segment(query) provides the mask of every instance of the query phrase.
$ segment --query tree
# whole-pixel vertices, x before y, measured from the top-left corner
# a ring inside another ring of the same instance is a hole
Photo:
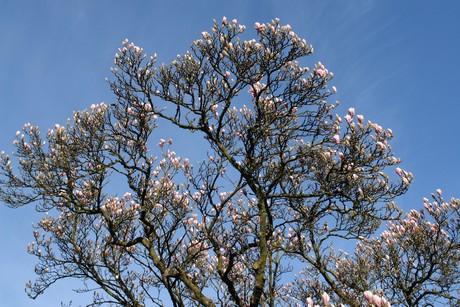
[[[428,199],[424,198],[424,208],[419,211],[411,210],[404,218],[390,222],[387,230],[381,233],[379,237],[368,240],[364,239],[358,243],[355,252],[351,257],[347,252],[342,252],[334,257],[337,278],[337,282],[341,284],[341,288],[351,292],[363,293],[365,300],[378,306],[382,306],[385,302],[383,295],[394,305],[401,306],[458,306],[460,302],[460,269],[459,265],[460,255],[460,199],[453,198],[447,203],[442,196],[442,192],[439,188],[436,193],[432,195],[434,201],[430,203]],[[305,303],[305,294],[313,292],[330,291],[327,285],[322,285],[319,280],[305,282],[297,280],[296,290]],[[375,289],[375,293],[365,289]]]
[[[57,125],[43,137],[36,126],[26,125],[15,141],[19,172],[15,171],[8,155],[1,155],[0,199],[12,208],[32,203],[47,215],[35,226],[34,239],[28,251],[39,259],[36,268],[37,279],[27,285],[29,295],[34,299],[61,278],[78,278],[85,281],[84,291],[94,291],[93,305],[144,306],[170,304],[174,306],[266,306],[322,303],[327,305],[330,299],[351,306],[376,303],[385,289],[387,275],[376,271],[364,276],[367,281],[376,276],[383,282],[367,282],[368,289],[347,281],[338,262],[348,257],[332,248],[346,242],[375,242],[369,239],[386,220],[397,223],[402,213],[393,202],[394,198],[406,192],[413,175],[395,166],[401,161],[393,155],[390,144],[392,132],[364,119],[351,107],[343,118],[333,113],[337,104],[326,101],[337,90],[327,84],[334,76],[319,62],[311,70],[300,63],[314,48],[295,34],[289,25],[281,26],[279,20],[255,25],[256,39],[242,41],[246,27],[225,18],[192,44],[190,50],[169,64],[156,65],[156,56],[148,58],[141,48],[125,40],[115,57],[114,80],[109,83],[117,98],[117,103],[92,105],[90,109],[74,113],[73,119],[64,126]],[[155,130],[160,124],[178,126],[184,133],[197,133],[203,136],[205,158],[195,166],[175,152],[171,140],[155,138]],[[381,245],[382,256],[390,245]],[[389,297],[402,302],[396,294]]]
[[[404,219],[389,223],[388,230],[384,231],[380,236],[358,245],[354,257],[345,257],[337,260],[339,274],[345,286],[359,285],[359,289],[384,289],[386,297],[395,304],[405,306],[448,306],[458,306],[460,302],[460,269],[459,265],[460,255],[460,199],[452,199],[447,203],[442,196],[442,192],[438,189],[436,193],[432,195],[434,201],[430,203],[428,199],[424,198],[424,209],[419,211],[411,210]]]

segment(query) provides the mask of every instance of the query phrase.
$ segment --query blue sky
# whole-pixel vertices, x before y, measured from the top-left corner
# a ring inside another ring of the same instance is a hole
[[[422,198],[438,188],[443,189],[445,197],[460,196],[459,159],[460,155],[459,130],[460,103],[457,92],[460,87],[459,1],[333,0],[233,1],[148,1],[144,0],[118,1],[1,0],[0,17],[0,150],[11,151],[14,133],[27,122],[38,125],[45,131],[56,123],[64,124],[74,111],[89,107],[92,103],[113,102],[114,98],[104,78],[109,77],[114,55],[122,40],[127,38],[144,48],[147,53],[158,53],[160,61],[167,61],[186,51],[191,42],[212,26],[212,19],[235,18],[249,28],[249,34],[255,21],[265,22],[277,17],[314,46],[315,52],[309,63],[320,61],[336,74],[333,83],[339,91],[336,97],[341,103],[339,114],[344,115],[348,107],[354,107],[358,113],[386,128],[392,128],[395,135],[392,145],[396,154],[403,159],[402,167],[414,173],[415,181],[408,193],[396,201],[403,209],[420,208]],[[26,253],[26,245],[33,239],[31,223],[39,218],[31,206],[13,210],[0,205],[0,305],[5,306],[58,306],[61,300],[82,304],[87,301],[72,293],[73,282],[57,285],[35,301],[29,300],[24,292],[25,281],[34,277],[33,268],[36,259]],[[180,135],[175,137],[178,144],[188,144]]]

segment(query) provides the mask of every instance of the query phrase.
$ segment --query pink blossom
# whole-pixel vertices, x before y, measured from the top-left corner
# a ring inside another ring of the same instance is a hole
[[[260,22],[256,22],[254,26],[254,27],[257,31],[258,32],[263,32],[265,29],[265,25],[263,24],[258,23]]]
[[[365,299],[370,303],[374,302],[373,301],[373,293],[370,291],[365,291],[364,294]]]
[[[326,305],[327,306],[329,302],[330,298],[328,294],[325,292],[323,292],[322,297],[322,298],[324,305]]]
[[[355,114],[355,109],[353,108],[349,108],[348,111],[348,113],[352,118]]]
[[[382,150],[385,150],[386,149],[386,145],[385,144],[381,142],[377,142],[376,145],[378,147]]]
[[[397,167],[395,170],[395,171],[399,176],[403,176],[402,175],[403,172],[401,168]]]
[[[382,299],[378,296],[377,295],[373,295],[373,302],[374,302],[376,306],[381,307],[382,305]]]
[[[384,130],[383,129],[380,125],[374,123],[373,126],[376,131],[380,133]]]
[[[388,134],[391,138],[393,136],[393,132],[392,129],[387,129],[388,133]]]
[[[188,167],[190,162],[188,158],[184,158],[183,162],[184,166],[184,167]]]
[[[218,116],[218,111],[217,111],[219,106],[217,105],[219,104],[215,104],[211,106],[211,110],[215,116]]]
[[[346,120],[349,125],[352,121],[352,116],[351,116],[348,114],[343,117],[346,119]]]
[[[357,118],[359,123],[363,123],[364,120],[364,116],[362,115],[357,115]]]
[[[333,136],[335,137],[333,137],[336,144],[339,144],[340,142],[340,137],[337,133],[336,135]]]
[[[223,25],[227,25],[227,23],[228,23],[226,18],[225,15],[222,19],[222,23]]]
[[[441,189],[437,189],[436,192],[438,195],[442,195],[442,190]]]
[[[155,209],[160,210],[164,207],[159,203],[156,203],[154,206]]]
[[[316,70],[316,74],[320,77],[323,77],[325,75],[325,71],[323,69],[320,69]]]

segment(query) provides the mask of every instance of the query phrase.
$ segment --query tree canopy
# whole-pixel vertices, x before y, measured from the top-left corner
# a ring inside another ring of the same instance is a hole
[[[114,103],[92,105],[89,109],[76,112],[66,126],[57,125],[43,136],[38,127],[28,124],[16,134],[14,161],[3,152],[0,159],[0,200],[12,207],[32,204],[46,215],[35,225],[34,240],[27,250],[38,258],[36,281],[26,284],[29,295],[34,299],[61,278],[79,278],[86,283],[80,290],[94,292],[93,305],[146,306],[282,306],[342,304],[352,306],[423,306],[438,303],[456,305],[459,301],[459,200],[444,201],[440,190],[433,197],[433,202],[424,201],[425,209],[404,214],[393,200],[407,191],[413,175],[397,166],[402,161],[393,154],[391,146],[392,131],[365,119],[351,107],[345,117],[334,113],[337,103],[328,101],[337,90],[329,84],[334,75],[321,63],[304,66],[305,59],[314,48],[278,20],[255,24],[255,39],[245,39],[246,26],[224,18],[193,43],[188,51],[168,64],[157,65],[155,56],[147,56],[143,49],[125,39],[115,58],[114,77],[109,83],[117,99]],[[193,161],[180,155],[168,136],[158,137],[156,131],[159,125],[171,125],[182,129],[184,137],[194,132],[204,139],[195,150],[204,156],[202,161]],[[376,236],[383,223],[388,223],[388,230]]]

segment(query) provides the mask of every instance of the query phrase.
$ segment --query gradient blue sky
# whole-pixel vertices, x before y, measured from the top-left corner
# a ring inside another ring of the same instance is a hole
[[[353,107],[368,119],[394,131],[393,149],[403,160],[402,167],[415,173],[415,181],[407,195],[398,199],[398,205],[405,209],[420,208],[422,197],[427,196],[437,188],[443,189],[445,197],[460,196],[459,161],[460,155],[459,133],[460,45],[460,1],[332,0],[224,1],[148,1],[144,0],[118,1],[0,0],[0,150],[11,151],[14,134],[26,121],[39,126],[46,131],[56,123],[65,123],[74,110],[81,110],[101,101],[114,102],[114,97],[104,79],[109,77],[114,55],[122,40],[128,38],[145,49],[149,53],[158,53],[160,61],[167,61],[186,51],[191,42],[212,26],[212,19],[236,18],[251,30],[255,21],[265,22],[277,17],[314,46],[316,54],[311,57],[311,64],[319,60],[336,74],[332,83],[340,90],[336,97],[341,103],[340,114],[344,115],[347,108]],[[56,286],[35,301],[29,300],[24,292],[25,281],[34,277],[33,268],[36,259],[26,253],[27,243],[33,240],[31,223],[40,217],[31,206],[14,210],[0,204],[0,306],[59,306],[59,302],[73,300],[75,305],[89,302],[71,291],[75,283],[64,283]],[[186,144],[186,140],[176,136],[180,144]]]

